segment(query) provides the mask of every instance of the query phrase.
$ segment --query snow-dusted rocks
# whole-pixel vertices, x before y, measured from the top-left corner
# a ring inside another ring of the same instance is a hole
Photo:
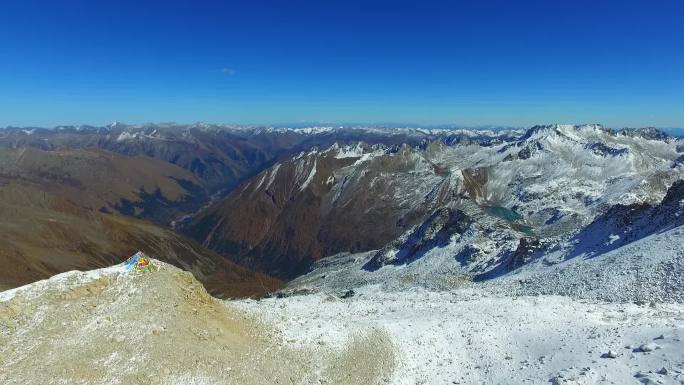
[[[409,263],[414,260],[420,258],[425,253],[436,247],[445,247],[453,237],[457,237],[465,232],[472,220],[461,210],[443,207],[430,215],[425,221],[386,246],[377,252],[364,268],[370,270],[376,270],[381,267],[390,264],[396,265]]]
[[[658,344],[651,342],[652,343],[643,344],[638,347],[635,351],[638,352],[646,353],[651,352],[655,350],[660,349],[660,346]]]

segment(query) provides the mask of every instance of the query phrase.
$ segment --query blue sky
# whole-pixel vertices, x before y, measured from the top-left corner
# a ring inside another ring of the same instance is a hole
[[[197,122],[264,124],[309,121],[334,122],[401,122],[427,124],[502,125],[526,126],[541,123],[599,122],[613,127],[640,126],[684,127],[684,1],[411,1],[133,1],[60,1],[4,0],[0,6],[0,126],[15,125],[104,124],[115,120],[133,123],[175,121],[181,123]]]

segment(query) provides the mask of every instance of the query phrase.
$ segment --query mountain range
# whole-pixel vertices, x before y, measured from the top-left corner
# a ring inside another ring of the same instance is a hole
[[[522,129],[480,130],[440,128],[332,127],[245,127],[199,124],[189,125],[162,124],[128,125],[117,123],[105,127],[9,128],[0,131],[0,208],[3,218],[0,286],[9,289],[65,270],[103,267],[121,260],[136,249],[156,250],[158,258],[192,271],[213,294],[224,296],[260,295],[275,290],[281,283],[310,272],[322,258],[349,253],[372,252],[360,268],[370,274],[416,269],[417,281],[427,281],[428,272],[478,282],[506,274],[531,263],[555,264],[574,257],[601,254],[673,225],[681,199],[680,181],[684,175],[684,141],[653,128],[613,130],[599,125],[548,125]]]

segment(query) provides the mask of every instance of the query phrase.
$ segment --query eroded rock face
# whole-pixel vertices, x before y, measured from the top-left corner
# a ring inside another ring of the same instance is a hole
[[[378,251],[364,267],[368,270],[375,270],[383,266],[391,264],[395,265],[408,263],[419,258],[426,252],[436,247],[444,247],[449,243],[452,237],[460,235],[468,228],[472,221],[462,210],[444,207],[435,211],[422,223]]]
[[[539,239],[532,237],[524,237],[520,239],[518,246],[513,254],[509,265],[509,269],[513,270],[522,266],[531,260],[534,253],[539,247],[540,243]]]
[[[684,200],[684,180],[679,180],[672,184],[662,202],[662,206],[667,206],[669,208],[676,209],[676,205],[681,205]],[[669,207],[670,206],[675,206],[673,207]]]

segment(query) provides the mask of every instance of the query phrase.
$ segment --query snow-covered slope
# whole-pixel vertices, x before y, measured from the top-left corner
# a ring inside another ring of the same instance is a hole
[[[320,340],[331,346],[349,340],[350,331],[358,327],[376,327],[386,330],[396,349],[398,363],[390,384],[540,384],[544,383],[559,384],[681,384],[684,379],[684,321],[684,225],[650,235],[597,256],[572,258],[554,265],[541,258],[511,273],[482,282],[471,282],[448,262],[454,258],[448,247],[406,265],[388,265],[373,271],[362,269],[376,253],[340,255],[321,260],[312,272],[291,282],[279,297],[260,301],[244,301],[244,307],[279,322],[278,329],[290,340],[301,343]]]
[[[313,294],[238,303],[243,308],[277,324],[277,329],[288,341],[305,346],[314,342],[326,346],[340,346],[351,341],[356,330],[369,328],[385,331],[394,346],[397,364],[387,384],[508,384],[633,384],[641,383],[680,384],[684,379],[684,329],[682,305],[661,304],[652,307],[629,304],[595,304],[579,302],[566,297],[502,297],[485,295],[477,289],[451,292],[436,292],[417,289],[386,293],[374,287],[366,287],[341,297],[328,294]]]
[[[655,205],[661,202],[671,184],[684,177],[684,168],[677,163],[683,149],[681,141],[652,130],[611,130],[598,125],[553,125],[534,127],[523,133],[487,141],[465,141],[450,143],[440,140],[414,145],[335,144],[328,148],[302,152],[278,163],[243,184],[232,194],[198,216],[188,229],[189,233],[210,247],[253,267],[280,274],[286,266],[291,274],[304,272],[316,259],[342,252],[357,252],[382,249],[366,268],[377,269],[384,265],[415,264],[418,259],[448,253],[462,271],[482,279],[502,274],[519,267],[551,249],[573,244],[591,224],[616,206]],[[430,222],[446,211],[462,213],[453,220]],[[294,240],[295,247],[285,246],[285,239]]]
[[[442,254],[448,250],[466,271],[484,278],[497,275],[520,266],[552,249],[585,242],[597,233],[590,225],[604,215],[609,216],[616,205],[645,207],[659,204],[672,184],[684,176],[681,166],[673,167],[673,162],[678,156],[677,141],[618,133],[593,125],[589,126],[546,126],[532,128],[516,142],[489,147],[475,146],[435,146],[425,151],[425,159],[451,174],[460,174],[455,191],[459,199],[451,199],[446,206],[466,212],[459,231],[450,233],[451,239],[433,248],[435,254]],[[658,212],[671,212],[684,198],[678,193],[669,198],[668,207]],[[645,221],[632,227],[643,228],[641,236],[632,234],[634,240],[649,234],[645,227],[654,228]],[[674,218],[660,215],[660,228],[674,224]],[[400,254],[413,246],[396,244],[392,246]],[[579,254],[576,248],[566,253],[565,258]],[[429,257],[432,252],[423,250],[420,257]]]
[[[516,295],[535,294],[549,294],[570,296],[578,298],[616,302],[677,302],[684,303],[684,225],[672,229],[654,234],[597,256],[581,256],[550,266],[542,260],[536,261],[507,276],[487,282],[485,286],[490,290],[503,294]]]

